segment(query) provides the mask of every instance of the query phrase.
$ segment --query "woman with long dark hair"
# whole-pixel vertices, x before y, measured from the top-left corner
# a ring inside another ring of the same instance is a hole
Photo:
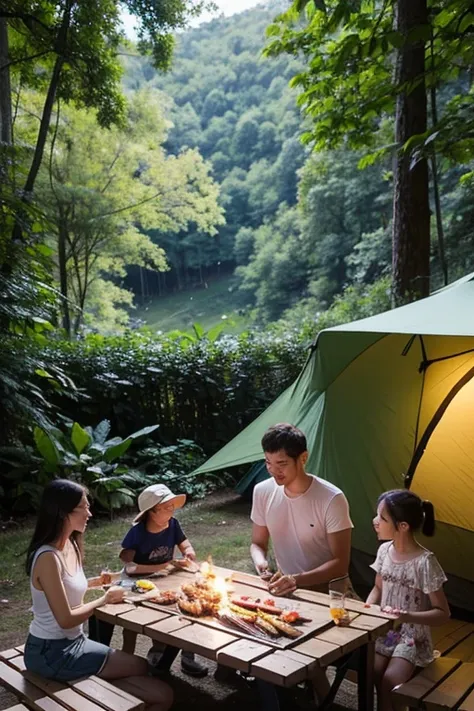
[[[88,585],[83,571],[83,535],[91,515],[86,490],[80,485],[69,480],[57,479],[46,486],[41,501],[35,530],[27,552],[26,571],[30,577],[33,617],[25,647],[24,659],[27,669],[47,678],[67,681],[94,674],[105,679],[127,678],[129,690],[149,704],[149,711],[167,711],[172,703],[172,690],[167,684],[147,676],[148,672],[146,659],[116,650],[88,639],[83,633],[83,624],[101,605],[122,602],[125,592],[120,586],[112,587],[98,599],[84,604],[83,598]]]

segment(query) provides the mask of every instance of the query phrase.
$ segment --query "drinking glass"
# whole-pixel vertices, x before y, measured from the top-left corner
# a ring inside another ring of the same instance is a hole
[[[110,570],[107,566],[102,569],[101,574],[102,588],[106,591],[111,586],[112,582],[112,575]]]
[[[330,613],[332,618],[337,625],[342,625],[348,623],[349,619],[348,613],[345,607],[345,594],[339,591],[335,590],[329,590],[330,600]]]

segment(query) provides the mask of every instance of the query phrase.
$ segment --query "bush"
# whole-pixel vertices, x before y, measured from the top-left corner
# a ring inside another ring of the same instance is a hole
[[[75,401],[58,392],[55,403],[69,419],[91,425],[105,419],[110,420],[114,432],[125,437],[130,430],[158,423],[161,442],[167,445],[185,439],[196,441],[208,455],[228,441],[269,405],[297,376],[305,358],[305,346],[292,334],[288,336],[280,335],[225,337],[213,342],[207,338],[161,338],[136,333],[121,337],[90,336],[80,342],[58,342],[48,346],[47,358],[65,371],[85,397]]]
[[[203,498],[208,494],[224,486],[235,484],[234,479],[226,473],[220,473],[192,474],[192,472],[204,462],[206,457],[201,447],[190,440],[179,440],[176,444],[169,446],[149,446],[139,450],[133,458],[133,464],[137,467],[146,486],[156,483],[165,483],[175,493],[184,493],[190,498]]]

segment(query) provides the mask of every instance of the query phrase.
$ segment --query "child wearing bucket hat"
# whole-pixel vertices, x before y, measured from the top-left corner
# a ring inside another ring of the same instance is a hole
[[[174,494],[165,484],[155,484],[146,488],[138,497],[139,514],[135,517],[133,525],[123,539],[120,557],[125,564],[125,571],[130,575],[152,574],[164,568],[174,556],[176,546],[187,560],[195,562],[196,554],[190,542],[186,537],[179,522],[174,516],[174,512],[185,504],[186,498],[184,494]],[[174,649],[165,647],[155,642],[148,653],[148,660],[153,669],[160,673],[168,670],[176,655]],[[181,670],[190,675],[202,677],[208,673],[207,667],[197,661],[191,652],[181,652]]]

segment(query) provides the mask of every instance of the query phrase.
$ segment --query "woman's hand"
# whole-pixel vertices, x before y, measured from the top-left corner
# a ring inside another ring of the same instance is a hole
[[[113,586],[105,593],[104,600],[105,604],[116,604],[124,601],[125,593],[126,592],[124,588],[119,586]]]
[[[296,590],[297,586],[293,575],[284,575],[279,571],[273,575],[269,582],[269,592],[277,596],[285,596],[290,594]]]

